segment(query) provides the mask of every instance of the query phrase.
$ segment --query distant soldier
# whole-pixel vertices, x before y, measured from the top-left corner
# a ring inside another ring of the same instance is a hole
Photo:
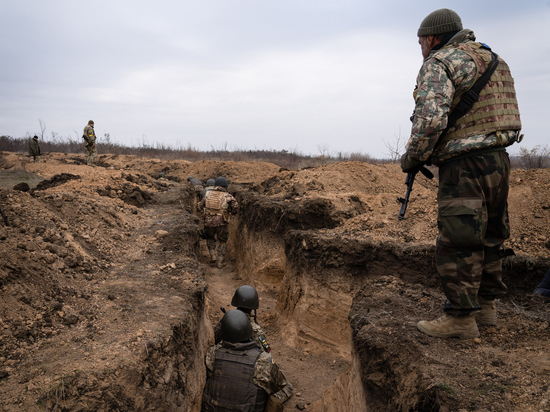
[[[203,392],[202,407],[202,412],[218,412],[241,411],[261,412],[282,411],[284,402],[292,396],[294,389],[282,374],[269,353],[262,351],[256,342],[251,340],[253,329],[246,314],[238,310],[231,310],[225,314],[221,321],[221,342],[208,348],[205,362],[207,370],[207,381]]]
[[[227,192],[228,183],[224,177],[218,177],[215,181],[215,187],[206,193],[205,197],[200,202],[197,208],[199,212],[204,211],[204,227],[207,238],[207,246],[211,256],[211,262],[215,264],[216,260],[218,268],[222,268],[227,247],[227,242],[229,234],[228,225],[230,219],[230,215],[234,215],[238,213],[239,205],[235,198]],[[216,245],[216,238],[219,242],[219,246]]]
[[[251,323],[253,330],[252,340],[256,341],[264,351],[269,352],[272,351],[267,342],[266,336],[260,325],[257,322],[256,310],[259,308],[259,299],[257,291],[254,287],[247,285],[243,285],[236,290],[230,304],[245,313],[248,317]],[[221,322],[218,322],[215,328],[215,342],[219,343],[221,339],[220,328],[221,330]],[[253,310],[255,314],[251,314]]]
[[[85,141],[85,147],[87,152],[87,156],[86,163],[88,165],[94,166],[95,160],[97,155],[96,144],[96,137],[94,129],[94,120],[89,120],[88,124],[84,127],[83,137]]]
[[[29,141],[29,156],[32,156],[35,163],[39,161],[39,157],[41,153],[38,141],[38,136],[36,135],[31,139]]]

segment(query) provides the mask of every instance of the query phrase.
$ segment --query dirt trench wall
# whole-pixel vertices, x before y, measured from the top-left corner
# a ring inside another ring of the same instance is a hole
[[[350,333],[348,317],[353,297],[367,279],[391,274],[415,283],[419,270],[423,271],[423,282],[435,284],[437,280],[431,256],[433,252],[431,247],[419,247],[399,248],[395,244],[377,242],[362,234],[335,231],[290,231],[285,238],[285,253],[287,260],[284,280],[279,293],[278,309],[290,332],[288,338],[306,345],[314,345],[316,350],[334,350],[344,357],[349,358],[350,342]]]

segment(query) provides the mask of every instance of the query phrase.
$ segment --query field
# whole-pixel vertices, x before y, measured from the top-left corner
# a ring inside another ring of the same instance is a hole
[[[268,337],[274,358],[296,390],[285,406],[285,411],[550,411],[549,301],[531,294],[550,266],[550,169],[513,170],[509,205],[512,235],[507,244],[517,255],[505,260],[505,280],[510,293],[498,301],[499,326],[480,327],[481,337],[473,340],[444,340],[427,337],[416,330],[416,322],[440,316],[444,299],[433,260],[436,234],[436,182],[418,177],[405,219],[399,222],[397,196],[404,196],[404,177],[398,165],[342,162],[297,169],[259,161],[168,160],[127,155],[99,155],[97,167],[87,167],[82,154],[49,153],[33,164],[23,153],[3,152],[0,161],[0,327],[0,411],[198,411],[205,378],[204,353],[213,340],[212,326],[222,317],[221,306],[229,310],[232,294],[241,284],[255,285],[260,295],[259,321]],[[205,243],[197,234],[202,221],[194,212],[194,193],[186,177],[205,179],[225,176],[242,209],[231,223],[227,266],[221,269],[210,266]],[[13,190],[14,185],[27,182],[29,190]],[[168,180],[156,179],[162,170]]]

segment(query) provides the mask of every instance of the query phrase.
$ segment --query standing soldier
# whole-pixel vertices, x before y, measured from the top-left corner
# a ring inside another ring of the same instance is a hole
[[[476,102],[465,112],[453,111],[462,97],[486,71],[493,59],[493,53],[485,44],[477,42],[473,31],[463,28],[461,20],[457,13],[448,9],[440,9],[429,14],[422,22],[417,33],[424,61],[419,73],[414,94],[416,104],[412,119],[413,125],[406,151],[400,162],[403,172],[415,172],[421,165],[429,162],[439,167],[438,212],[439,235],[436,242],[435,260],[447,300],[444,306],[445,315],[433,321],[420,321],[417,326],[420,331],[431,336],[446,338],[454,337],[473,338],[479,336],[477,324],[495,325],[497,314],[494,299],[508,291],[502,280],[502,258],[507,254],[502,244],[510,235],[507,202],[509,187],[510,161],[505,148],[523,137],[519,135],[521,124],[513,77],[506,62],[494,54],[498,66],[482,89]],[[456,119],[455,113],[461,114],[452,127],[447,130],[449,119]]]
[[[29,142],[29,156],[32,156],[35,163],[39,161],[39,157],[41,153],[38,141],[38,137],[36,134]]]
[[[96,145],[96,137],[94,129],[94,121],[90,119],[88,123],[84,130],[83,137],[85,141],[85,147],[87,152],[87,156],[86,163],[88,165],[94,166],[95,159],[97,154]]]
[[[215,188],[207,192],[205,196],[198,205],[198,211],[204,211],[204,227],[207,238],[207,246],[210,253],[212,263],[217,262],[217,267],[221,269],[224,265],[224,257],[226,252],[228,236],[229,235],[228,224],[230,220],[230,215],[237,214],[239,207],[238,203],[234,197],[227,192],[228,183],[224,177],[218,177],[215,181]],[[219,245],[216,250],[216,237]]]

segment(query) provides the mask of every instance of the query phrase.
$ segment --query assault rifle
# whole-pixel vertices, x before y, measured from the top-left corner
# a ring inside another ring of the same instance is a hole
[[[396,200],[402,204],[400,210],[398,218],[399,220],[403,220],[405,213],[409,200],[416,174],[420,171],[423,175],[429,179],[431,179],[434,177],[433,173],[429,170],[423,165],[418,169],[407,173],[407,177],[406,178],[405,183],[407,187],[406,193],[404,198],[400,197]]]

